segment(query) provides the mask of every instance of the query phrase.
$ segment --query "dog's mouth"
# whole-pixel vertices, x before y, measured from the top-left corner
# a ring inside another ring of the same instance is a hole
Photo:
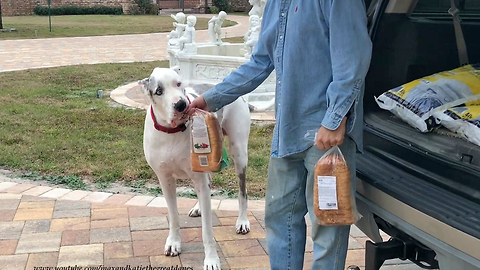
[[[183,124],[188,121],[189,116],[188,118],[187,109],[190,102],[190,101],[187,96],[187,99],[183,98],[181,98],[176,102],[172,104],[173,106],[173,110],[171,119],[170,124],[173,128],[175,128],[180,125]]]
[[[171,127],[174,128],[175,128],[187,122],[188,120],[188,115],[185,110],[184,112],[174,112],[173,115],[172,119],[170,122]]]

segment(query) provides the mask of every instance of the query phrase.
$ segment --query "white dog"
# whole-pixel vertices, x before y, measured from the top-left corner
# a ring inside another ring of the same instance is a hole
[[[185,112],[190,101],[199,95],[191,88],[183,85],[179,74],[174,69],[160,68],[155,68],[149,78],[141,81],[151,104],[146,116],[144,132],[144,151],[147,162],[155,172],[160,182],[168,206],[169,218],[169,235],[166,241],[165,252],[166,256],[177,256],[181,251],[180,229],[177,209],[176,194],[176,179],[192,179],[197,193],[199,201],[189,213],[190,217],[202,215],[202,234],[205,251],[204,269],[220,269],[220,263],[213,234],[211,212],[210,175],[205,173],[192,172],[190,162],[190,131],[188,117]],[[240,187],[239,202],[239,214],[236,224],[236,233],[247,234],[250,230],[250,224],[247,215],[247,198],[245,176],[247,161],[247,147],[250,128],[250,117],[248,105],[242,97],[217,112],[217,117],[224,132],[229,138],[229,151],[233,157]],[[200,93],[206,90],[204,85]]]

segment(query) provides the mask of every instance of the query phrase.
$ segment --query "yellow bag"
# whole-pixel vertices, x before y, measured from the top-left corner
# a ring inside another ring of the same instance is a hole
[[[468,65],[449,71],[437,73],[408,83],[396,88],[390,90],[384,93],[376,99],[377,103],[382,109],[389,110],[404,121],[422,132],[427,132],[438,126],[433,116],[433,113],[445,110],[476,99],[480,98],[480,64],[475,65]]]
[[[471,102],[452,108],[442,111],[433,113],[437,122],[445,127],[450,130],[457,133],[467,140],[479,146],[480,146],[480,99],[475,101]]]

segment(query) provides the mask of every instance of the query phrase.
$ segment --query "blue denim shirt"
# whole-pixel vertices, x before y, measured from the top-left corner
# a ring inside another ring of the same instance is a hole
[[[356,143],[358,152],[363,150],[363,96],[364,80],[370,63],[372,46],[367,29],[365,5],[362,0],[268,0],[265,8],[260,36],[250,61],[241,66],[213,88],[203,94],[204,98],[209,107],[214,111],[232,102],[240,96],[252,91],[263,82],[275,68],[277,79],[275,97],[275,115],[276,121],[271,148],[272,157],[282,157],[304,151],[313,145],[313,141],[305,140],[304,136],[308,130],[318,130],[322,125],[329,130],[336,130],[344,117],[348,114],[347,125],[347,133]]]

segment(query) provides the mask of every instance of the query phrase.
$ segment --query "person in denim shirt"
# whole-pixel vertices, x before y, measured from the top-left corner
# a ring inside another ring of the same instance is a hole
[[[355,154],[362,151],[363,115],[363,96],[364,80],[370,63],[372,47],[367,28],[365,7],[363,0],[268,0],[263,17],[260,37],[250,60],[228,76],[220,83],[193,101],[188,110],[190,114],[197,108],[215,111],[252,91],[263,82],[275,68],[277,79],[276,86],[275,115],[276,121],[271,148],[266,197],[265,222],[271,269],[302,269],[306,242],[306,229],[305,216],[308,210],[312,225],[313,255],[312,269],[344,270],[350,226],[321,226],[317,224],[313,209],[314,166],[325,151],[338,144],[344,155],[351,172],[352,192],[355,188]],[[319,131],[315,142],[304,139],[304,135],[311,129]]]

